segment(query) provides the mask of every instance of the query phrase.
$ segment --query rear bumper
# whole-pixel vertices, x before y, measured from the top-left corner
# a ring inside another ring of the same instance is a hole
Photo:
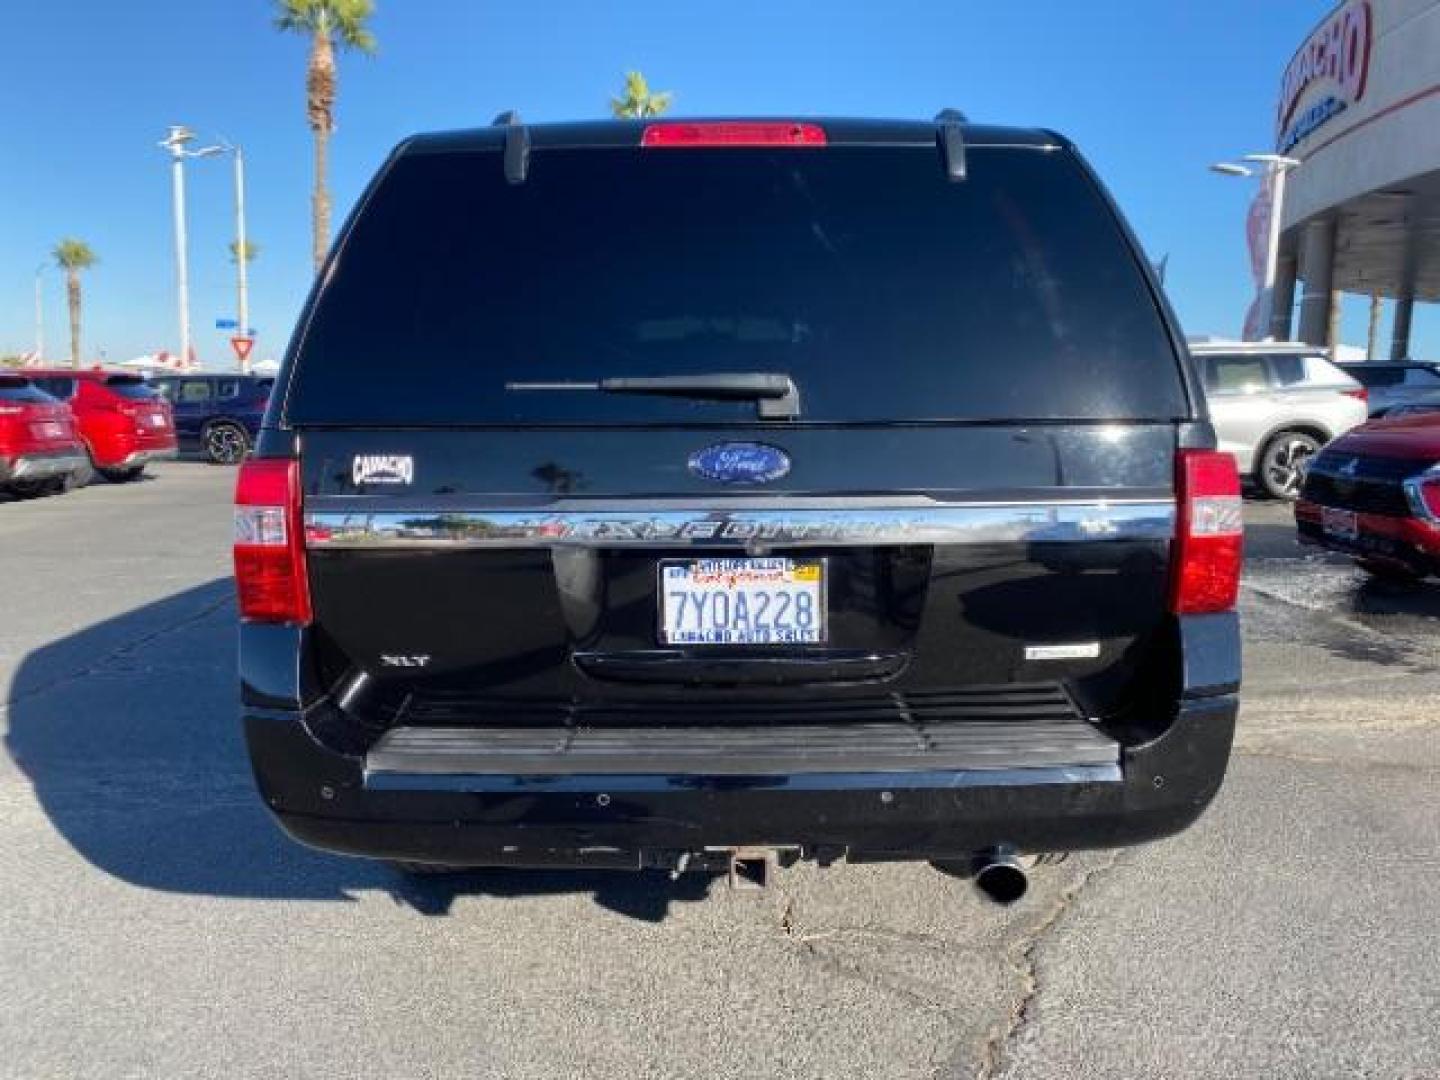
[[[45,480],[78,472],[88,465],[88,460],[82,449],[69,449],[58,451],[42,451],[11,456],[0,455],[0,482]]]
[[[1294,505],[1299,540],[1303,543],[1324,548],[1364,559],[1395,564],[1422,576],[1440,574],[1440,527],[1417,518],[1359,512],[1356,516],[1357,533],[1352,539],[1327,533],[1323,524],[1323,506],[1303,499]]]
[[[177,440],[172,433],[156,435],[127,432],[117,434],[113,432],[98,432],[91,435],[91,452],[97,466],[106,469],[117,469],[141,467],[155,461],[175,458],[179,451]]]
[[[139,449],[130,452],[113,467],[127,468],[134,467],[142,467],[156,461],[175,459],[178,455],[178,447],[173,444],[163,447]]]
[[[844,855],[856,860],[954,858],[1003,843],[1031,852],[1121,847],[1171,835],[1195,821],[1222,785],[1238,707],[1234,693],[1182,701],[1176,719],[1163,736],[1143,745],[1120,749],[1114,765],[1054,764],[1031,768],[764,773],[739,776],[684,773],[566,775],[563,779],[518,775],[487,785],[456,784],[454,776],[411,777],[400,787],[382,780],[363,758],[333,753],[315,740],[294,712],[247,707],[243,721],[257,780],[265,801],[291,836],[315,847],[363,856],[465,865],[666,865],[676,854],[731,847],[795,847],[820,858]]]

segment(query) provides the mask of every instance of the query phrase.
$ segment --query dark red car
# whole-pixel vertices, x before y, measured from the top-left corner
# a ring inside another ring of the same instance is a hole
[[[178,449],[171,407],[161,394],[140,375],[102,370],[34,369],[26,372],[39,388],[71,406],[92,465],[99,474],[114,482],[136,479],[152,461],[176,457]]]
[[[1301,541],[1352,555],[1364,570],[1386,578],[1415,579],[1440,573],[1440,412],[1419,412],[1376,419],[1329,443],[1311,462],[1295,512]]]
[[[88,464],[84,448],[77,433],[73,416],[69,407],[38,389],[26,376],[0,372],[0,490],[20,496],[29,496],[62,491]]]

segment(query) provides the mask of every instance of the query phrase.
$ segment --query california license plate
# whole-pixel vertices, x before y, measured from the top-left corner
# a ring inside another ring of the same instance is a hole
[[[36,423],[32,425],[35,437],[45,439],[60,438],[64,433],[64,427],[60,422],[47,421]]]
[[[1358,520],[1357,515],[1354,511],[1325,507],[1322,510],[1322,528],[1327,535],[1346,540],[1355,540],[1358,535]]]
[[[823,643],[826,639],[825,561],[773,557],[743,557],[661,562],[660,569],[661,640],[666,645],[794,645]]]
[[[151,426],[155,428],[163,428],[167,426],[167,422],[164,414],[152,414],[150,418]]]

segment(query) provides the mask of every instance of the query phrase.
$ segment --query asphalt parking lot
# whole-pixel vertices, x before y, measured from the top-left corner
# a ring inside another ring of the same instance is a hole
[[[381,867],[305,850],[280,836],[253,793],[234,717],[232,609],[228,579],[230,471],[180,461],[131,487],[95,486],[56,499],[0,503],[0,734],[0,1076],[290,1076],[721,1077],[1440,1076],[1440,794],[1440,634],[1440,585],[1402,593],[1368,583],[1342,560],[1298,548],[1282,507],[1248,506],[1250,564],[1244,596],[1247,686],[1238,753],[1220,800],[1194,830],[1149,848],[1079,857],[1037,873],[1031,895],[1013,910],[986,905],[969,886],[921,866],[790,870],[765,894],[734,893],[705,879],[591,874],[474,873],[418,886]]]

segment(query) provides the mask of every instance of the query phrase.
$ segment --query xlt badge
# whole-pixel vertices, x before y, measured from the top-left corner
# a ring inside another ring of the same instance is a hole
[[[355,455],[352,466],[352,481],[357,486],[369,484],[413,484],[414,468],[413,458],[409,455],[391,455],[369,454],[371,455]]]
[[[791,469],[790,457],[781,449],[767,444],[748,442],[725,442],[711,445],[691,454],[688,460],[688,469],[697,476],[727,484],[752,484],[765,483],[784,477]]]

